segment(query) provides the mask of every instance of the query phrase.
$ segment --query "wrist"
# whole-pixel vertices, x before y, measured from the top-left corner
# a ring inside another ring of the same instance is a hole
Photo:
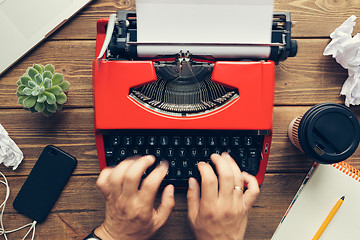
[[[116,240],[116,239],[112,237],[110,233],[109,233],[103,225],[100,225],[99,227],[93,230],[94,233],[99,239],[104,240]]]

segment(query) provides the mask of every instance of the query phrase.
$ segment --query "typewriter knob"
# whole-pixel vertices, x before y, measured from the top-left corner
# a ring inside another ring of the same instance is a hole
[[[297,41],[295,40],[291,40],[291,47],[289,55],[289,57],[295,57],[297,53],[298,47]]]

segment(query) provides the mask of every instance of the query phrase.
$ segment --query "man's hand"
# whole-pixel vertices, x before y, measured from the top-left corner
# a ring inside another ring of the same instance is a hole
[[[156,159],[152,156],[145,156],[143,157],[134,157],[126,159],[114,168],[107,168],[102,171],[97,181],[97,185],[106,200],[106,206],[105,219],[103,224],[95,230],[95,234],[103,240],[112,240],[116,239],[123,240],[144,240],[150,238],[166,221],[175,205],[174,194],[174,187],[169,185],[163,190],[161,203],[156,211],[153,207],[157,192],[160,185],[168,170],[168,162],[163,162],[156,167],[142,182],[139,191],[139,186],[141,178],[145,170],[153,164]]]
[[[259,188],[258,183],[255,177],[247,173],[241,171],[229,154],[223,153],[222,155],[214,154],[211,157],[212,162],[215,163],[218,179],[210,165],[202,162],[197,165],[200,172],[202,181],[201,188],[201,199],[200,196],[200,186],[194,178],[189,178],[189,188],[187,196],[188,200],[188,216],[192,227],[198,240],[240,240],[244,239],[245,232],[248,218],[248,214],[259,193]],[[244,181],[247,185],[248,189],[243,193]]]

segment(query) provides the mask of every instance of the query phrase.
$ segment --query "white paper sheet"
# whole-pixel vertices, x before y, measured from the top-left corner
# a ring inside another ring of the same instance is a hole
[[[22,161],[23,159],[23,154],[22,152],[16,144],[9,136],[7,132],[1,124],[0,125],[0,164],[2,163],[7,167],[13,167],[14,171]]]
[[[360,194],[360,186],[359,181],[352,177],[349,171],[341,171],[332,165],[320,164],[296,199],[290,204],[293,204],[289,212],[278,227],[271,240],[311,240],[333,207],[340,197],[345,196],[345,200],[336,214],[329,224],[320,238],[320,240],[358,240],[360,235],[360,222],[358,219],[360,212],[359,204]]]
[[[136,0],[137,22],[137,42],[199,43],[271,43],[271,37],[273,14],[273,0],[166,0]],[[175,54],[181,51],[185,52],[189,51],[195,55],[211,55],[217,58],[226,57],[251,57],[265,58],[269,56],[270,52],[270,47],[246,47],[242,46],[210,47],[188,46],[138,46],[138,55],[141,57],[151,57],[161,54]]]
[[[343,85],[342,89],[340,94],[346,96],[345,101],[345,105],[349,107],[351,105],[360,105],[360,34],[358,33],[352,38],[353,28],[355,24],[356,16],[352,15],[339,27],[330,34],[332,41],[328,44],[323,53],[325,55],[332,55],[341,66],[348,70],[348,77]]]

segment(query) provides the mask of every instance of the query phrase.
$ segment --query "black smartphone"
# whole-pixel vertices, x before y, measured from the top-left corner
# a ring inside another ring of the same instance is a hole
[[[77,164],[76,158],[56,147],[52,145],[48,145],[44,149],[19,192],[14,201],[13,206],[17,211],[38,222],[43,222],[48,215],[64,187],[74,171]]]

